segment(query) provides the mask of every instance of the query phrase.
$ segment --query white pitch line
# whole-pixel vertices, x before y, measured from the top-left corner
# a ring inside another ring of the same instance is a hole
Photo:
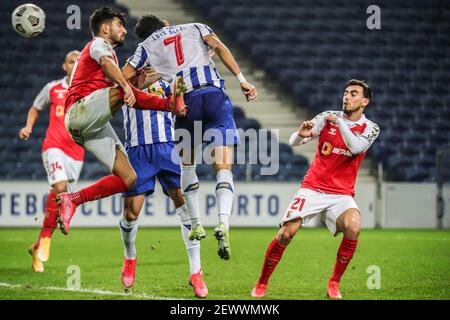
[[[184,300],[186,299],[168,297],[164,297],[152,295],[142,294],[128,294],[124,292],[113,292],[108,290],[92,289],[75,289],[60,287],[49,286],[49,287],[32,286],[28,285],[4,283],[0,282],[0,287],[17,288],[32,289],[43,290],[58,291],[75,292],[96,294],[101,295],[122,296],[140,298],[144,299],[165,300]]]

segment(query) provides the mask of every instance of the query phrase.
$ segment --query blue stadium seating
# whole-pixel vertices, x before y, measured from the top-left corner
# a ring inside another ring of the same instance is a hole
[[[381,0],[375,3],[381,8],[381,30],[369,30],[366,26],[366,8],[374,3],[368,0],[315,0],[216,0],[213,4],[205,0],[185,0],[209,18],[212,27],[220,34],[224,34],[247,52],[255,64],[266,70],[269,76],[282,84],[286,91],[294,96],[300,104],[309,108],[312,114],[334,107],[340,109],[342,88],[347,80],[353,78],[366,80],[374,89],[374,98],[366,112],[368,117],[380,125],[381,133],[368,155],[386,164],[391,179],[401,181],[435,181],[436,177],[434,157],[437,150],[450,146],[449,130],[450,106],[450,36],[450,2],[438,0],[422,1]]]

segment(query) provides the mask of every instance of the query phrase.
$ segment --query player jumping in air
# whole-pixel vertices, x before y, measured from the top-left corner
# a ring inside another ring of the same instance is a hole
[[[107,167],[112,174],[101,179],[95,183],[75,193],[61,193],[56,197],[59,204],[59,216],[58,220],[63,233],[68,235],[70,222],[78,205],[88,201],[100,199],[111,195],[129,190],[134,184],[136,180],[136,174],[128,159],[124,148],[109,122],[116,111],[125,103],[133,108],[172,111],[180,115],[185,113],[185,106],[183,101],[182,82],[177,83],[172,99],[161,98],[134,88],[124,77],[119,69],[114,47],[123,45],[127,32],[124,26],[124,14],[107,7],[103,7],[94,11],[90,18],[90,28],[94,37],[84,48],[73,72],[70,85],[65,103],[66,110],[65,125],[73,140],[90,152],[103,164]]]
[[[263,297],[267,289],[269,278],[280,260],[284,251],[301,226],[318,214],[322,214],[328,228],[334,237],[341,231],[344,235],[338,251],[334,269],[328,284],[327,291],[328,298],[340,299],[339,283],[356,249],[360,228],[360,212],[354,200],[354,186],[359,166],[366,154],[368,149],[379,135],[379,127],[365,117],[363,113],[372,98],[372,90],[365,82],[358,80],[349,80],[346,85],[343,98],[343,111],[329,111],[321,113],[312,120],[303,122],[297,132],[292,135],[289,142],[292,147],[304,144],[315,137],[319,138],[317,150],[313,162],[304,179],[300,188],[289,205],[281,222],[279,232],[269,245],[265,255],[262,269],[259,279],[251,293],[252,297]]]
[[[212,155],[214,159],[214,168],[217,174],[216,194],[218,206],[219,223],[215,229],[214,234],[218,241],[218,253],[221,258],[226,260],[230,258],[229,222],[233,201],[234,188],[231,167],[233,146],[239,143],[239,138],[232,114],[232,104],[224,89],[224,81],[219,75],[211,58],[208,50],[212,49],[231,72],[239,79],[243,93],[248,101],[257,99],[258,95],[255,87],[246,81],[233,55],[208,26],[198,23],[169,26],[168,21],[163,21],[154,16],[150,15],[141,18],[135,27],[135,31],[139,38],[143,39],[136,50],[133,56],[124,67],[123,72],[127,78],[133,77],[137,71],[150,66],[161,75],[164,80],[169,81],[176,76],[182,76],[187,86],[185,101],[189,108],[186,118],[176,118],[175,129],[186,129],[192,137],[186,146],[186,140],[178,144],[182,149],[181,185],[192,224],[192,229],[188,235],[191,240],[204,238],[206,234],[200,222],[199,193],[199,181],[196,174],[195,153],[197,146],[203,142],[209,143],[212,147]],[[212,141],[203,140],[204,132],[210,129],[214,129],[221,134],[221,138],[217,138]],[[194,121],[200,121],[202,126],[202,137],[194,137]]]
[[[84,156],[84,149],[74,142],[65,128],[64,121],[64,105],[70,78],[75,63],[78,59],[80,55],[80,51],[71,51],[66,56],[62,67],[66,74],[64,78],[50,82],[40,91],[28,113],[26,124],[19,132],[20,139],[28,140],[31,135],[34,126],[42,111],[48,108],[50,114],[49,125],[42,146],[42,157],[48,180],[51,187],[50,191],[47,196],[45,206],[45,215],[40,233],[37,241],[30,247],[29,252],[32,257],[32,267],[35,272],[44,272],[43,262],[48,261],[50,255],[51,239],[54,230],[57,226],[58,207],[56,201],[57,194],[68,191],[70,184],[77,182],[82,168]]]
[[[170,113],[161,111],[137,110],[123,106],[125,137],[126,135],[125,145],[129,159],[137,175],[137,181],[133,188],[124,193],[124,214],[121,218],[119,224],[121,234],[124,245],[124,262],[121,277],[122,282],[126,289],[132,288],[135,278],[135,272],[137,260],[135,242],[137,235],[137,220],[146,196],[154,193],[156,178],[158,178],[164,192],[172,199],[181,223],[182,236],[188,253],[190,268],[189,284],[193,287],[195,296],[202,298],[207,296],[208,290],[204,282],[200,262],[200,240],[188,240],[188,233],[191,228],[191,222],[180,186],[180,160],[172,161],[172,154],[175,147],[174,127],[174,116]],[[161,96],[170,96],[170,84],[160,79],[149,87],[149,92]]]

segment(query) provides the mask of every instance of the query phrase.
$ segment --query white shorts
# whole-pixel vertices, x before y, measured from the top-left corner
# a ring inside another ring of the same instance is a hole
[[[65,117],[65,126],[75,142],[83,146],[86,150],[90,152],[103,164],[112,172],[117,147],[126,155],[125,149],[109,121],[113,116],[110,111],[109,102],[109,90],[112,88],[104,88],[96,91],[76,102],[69,108]]]
[[[352,196],[344,195],[329,194],[320,192],[305,188],[302,188],[297,191],[287,209],[280,223],[280,226],[287,222],[298,218],[302,218],[302,224],[305,224],[319,213],[333,236],[337,235],[336,221],[340,215],[350,208],[359,209]]]
[[[70,184],[75,183],[78,181],[81,171],[83,165],[83,161],[75,160],[64,153],[61,149],[55,148],[50,148],[43,152],[42,155],[43,163],[46,171],[49,184],[52,185],[62,181],[66,181]]]

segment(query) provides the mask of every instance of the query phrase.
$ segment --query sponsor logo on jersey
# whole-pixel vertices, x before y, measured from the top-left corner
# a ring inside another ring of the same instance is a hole
[[[332,153],[340,155],[344,155],[350,157],[352,157],[352,153],[351,152],[347,150],[334,147],[332,150]]]
[[[336,128],[334,127],[330,127],[330,129],[328,133],[331,135],[336,135]]]
[[[322,146],[321,151],[322,155],[327,156],[332,155],[330,154],[344,155],[350,157],[352,157],[353,156],[351,152],[348,150],[335,147],[332,146],[331,143],[327,142],[323,142],[325,143]]]
[[[331,154],[333,147],[330,142],[324,142],[323,147],[322,145],[321,151],[322,155],[327,156],[329,156]]]

